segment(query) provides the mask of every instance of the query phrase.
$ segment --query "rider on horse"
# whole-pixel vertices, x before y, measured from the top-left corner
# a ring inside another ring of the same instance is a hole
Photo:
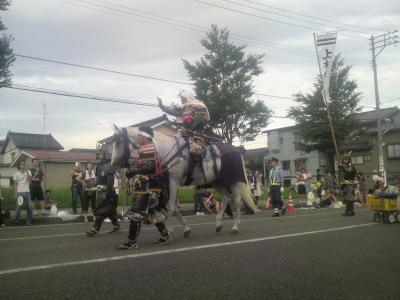
[[[142,221],[153,222],[161,234],[160,239],[153,243],[156,245],[160,245],[172,242],[172,238],[169,233],[165,225],[166,215],[164,199],[165,200],[166,187],[163,183],[162,171],[156,147],[153,141],[153,131],[151,127],[147,126],[143,126],[139,128],[138,140],[140,147],[138,151],[139,157],[137,161],[135,161],[132,169],[126,172],[126,176],[129,178],[135,177],[135,203],[130,209],[127,214],[130,221],[130,226],[128,240],[124,243],[118,246],[119,249],[133,249],[138,248],[137,243],[137,239],[140,233]]]
[[[177,108],[173,106],[166,107],[162,103],[162,98],[157,97],[159,106],[165,113],[181,118],[182,120],[184,130],[183,132],[183,136],[188,138],[189,144],[189,150],[191,154],[203,156],[206,147],[204,139],[204,133],[205,127],[210,119],[208,108],[203,102],[195,98],[194,93],[187,91],[181,91],[179,95],[183,106],[182,108]]]

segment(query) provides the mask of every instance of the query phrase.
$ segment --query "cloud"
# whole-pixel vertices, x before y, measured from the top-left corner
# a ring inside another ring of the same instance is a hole
[[[315,24],[300,22],[294,18],[285,18],[275,14],[280,11],[262,7],[276,13],[269,14],[242,7],[242,11],[256,13],[265,17],[315,28],[314,30],[290,26],[239,14],[187,0],[122,1],[111,1],[115,5],[120,5],[154,14],[143,18],[124,13],[91,6],[87,3],[101,3],[96,0],[65,0],[61,1],[45,0],[38,1],[21,0],[13,1],[9,11],[4,13],[4,22],[15,39],[12,45],[16,53],[61,60],[74,63],[179,81],[189,81],[181,61],[181,57],[193,62],[203,56],[204,50],[199,42],[205,33],[187,29],[188,24],[171,25],[172,19],[209,28],[213,24],[228,28],[232,34],[238,34],[262,41],[277,43],[283,46],[240,39],[232,40],[240,44],[247,43],[247,53],[266,54],[263,65],[265,73],[254,79],[255,90],[260,93],[287,96],[300,92],[305,93],[310,92],[318,71],[315,55],[312,32],[322,31],[324,27]],[[66,148],[77,147],[94,147],[97,140],[106,137],[111,131],[107,126],[114,123],[125,126],[161,115],[161,111],[156,108],[84,100],[5,89],[1,89],[0,136],[5,136],[7,131],[38,132],[43,131],[42,104],[46,104],[47,112],[46,127]],[[178,90],[189,86],[76,68],[54,64],[17,58],[12,69],[14,83],[25,84],[39,87],[156,103],[155,96],[160,96],[168,103],[177,100],[176,95]],[[355,25],[391,29],[399,28],[400,8],[397,1],[371,2],[356,0],[328,2],[276,0],[267,4],[295,12]],[[371,57],[368,35],[363,38],[348,37],[342,34],[358,35],[357,33],[339,32],[337,49],[353,66],[350,76],[357,81],[363,96],[361,105],[374,106],[373,76],[370,64]],[[400,91],[398,85],[400,62],[398,58],[398,50],[387,47],[378,59],[378,72],[381,100],[399,97]],[[275,111],[275,115],[284,115],[293,101],[258,96]],[[293,121],[284,119],[274,119],[269,128],[293,125]],[[263,145],[265,137],[261,136],[253,146]],[[212,1],[220,6],[231,7],[225,1]],[[300,54],[294,47],[303,49]],[[157,15],[170,20],[161,20]]]

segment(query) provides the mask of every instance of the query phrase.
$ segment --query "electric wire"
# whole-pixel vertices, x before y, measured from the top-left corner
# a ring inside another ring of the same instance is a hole
[[[251,0],[242,0],[242,1],[259,5],[265,7],[284,12],[291,14],[305,17],[309,18],[337,24],[344,26],[355,27],[363,29],[375,30],[376,31],[387,32],[388,30],[386,29],[374,27],[360,26],[361,25],[350,24],[332,20],[330,19],[323,18],[300,13],[285,9],[280,8],[255,1]]]

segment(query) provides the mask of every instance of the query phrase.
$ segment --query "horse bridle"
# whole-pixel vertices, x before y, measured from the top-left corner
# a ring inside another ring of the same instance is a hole
[[[126,128],[121,128],[121,132],[117,134],[116,134],[115,138],[120,140],[123,144],[123,152],[120,159],[120,166],[122,166],[127,167],[129,164],[129,160],[131,156],[131,152],[129,146],[131,144],[132,148],[137,150],[140,147],[136,141],[133,141],[129,138],[128,133]]]

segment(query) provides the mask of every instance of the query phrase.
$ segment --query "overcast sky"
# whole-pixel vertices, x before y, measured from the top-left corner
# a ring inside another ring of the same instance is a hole
[[[305,93],[310,92],[318,70],[313,41],[313,32],[339,30],[336,50],[343,53],[347,63],[352,64],[351,78],[357,80],[362,97],[360,105],[370,111],[375,105],[372,68],[370,64],[371,56],[368,38],[373,34],[377,35],[400,28],[400,4],[398,0],[375,1],[342,0],[332,1],[235,0],[229,1],[193,0],[39,0],[13,0],[8,12],[1,12],[2,19],[8,28],[7,32],[14,37],[12,47],[17,54],[61,61],[182,82],[188,82],[188,77],[182,63],[181,57],[193,62],[205,53],[199,42],[213,23],[228,28],[235,43],[248,45],[245,52],[258,54],[265,53],[263,67],[265,72],[254,80],[256,93],[287,97],[299,92]],[[9,130],[15,132],[43,133],[43,104],[46,104],[46,133],[51,133],[66,148],[94,148],[97,141],[112,134],[111,124],[126,126],[152,118],[160,116],[162,112],[156,107],[150,107],[86,100],[14,90],[0,88],[0,137],[4,138]],[[162,97],[166,103],[179,101],[177,94],[180,89],[191,89],[190,85],[152,80],[91,70],[17,57],[12,69],[14,84],[151,103],[156,104],[156,96]],[[386,47],[378,58],[378,73],[380,94],[383,107],[400,105],[400,94],[400,47]],[[276,116],[284,116],[288,107],[296,103],[288,99],[254,96],[266,103],[274,112]],[[295,124],[290,119],[274,118],[267,128],[271,129]],[[244,145],[248,148],[266,147],[266,136],[260,136],[256,141]]]

